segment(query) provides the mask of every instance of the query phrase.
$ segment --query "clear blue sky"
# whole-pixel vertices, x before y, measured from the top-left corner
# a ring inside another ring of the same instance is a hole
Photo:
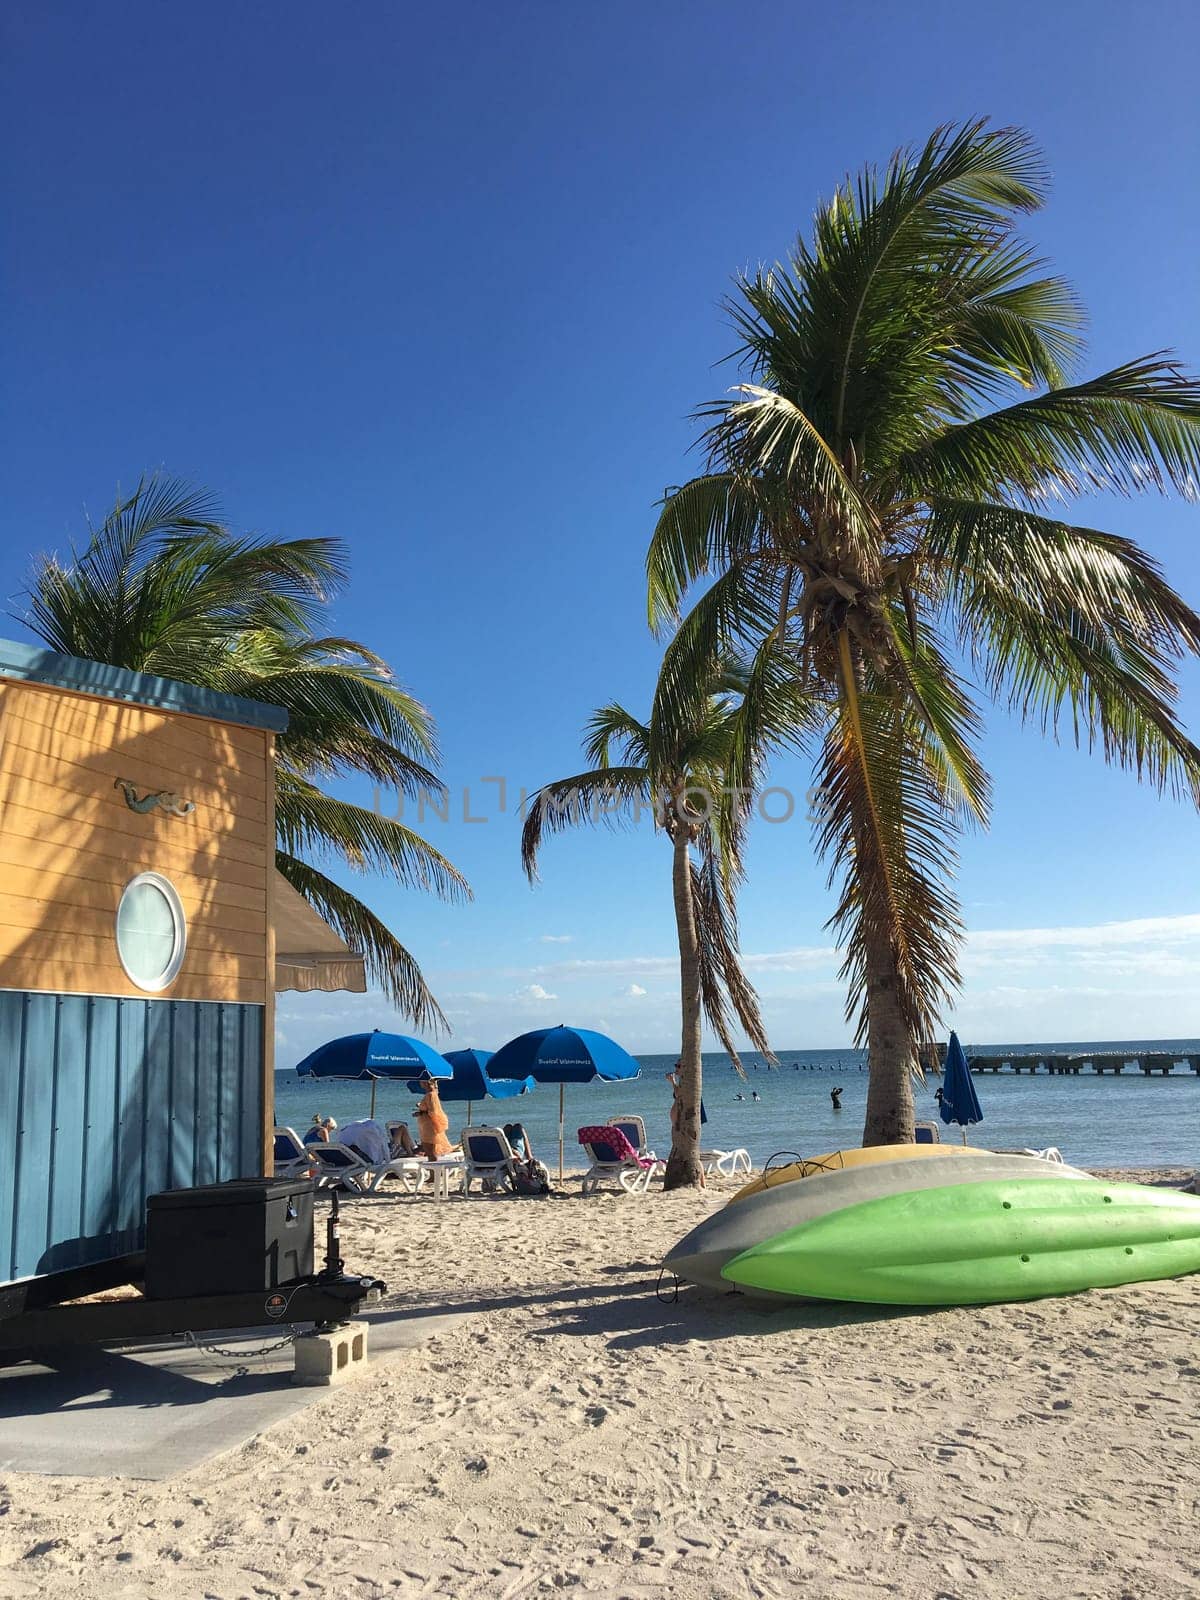
[[[1045,147],[1054,176],[1053,200],[1029,230],[1091,308],[1093,369],[1170,344],[1200,363],[1200,126],[1195,81],[1200,15],[1191,4],[793,5],[688,3],[413,6],[74,4],[9,0],[3,18],[3,512],[0,587],[13,611],[32,552],[65,546],[145,469],[164,468],[216,490],[235,526],[277,534],[337,533],[350,541],[355,575],[334,623],[382,651],[440,718],[447,781],[472,787],[488,823],[429,826],[475,885],[474,905],[449,909],[373,882],[366,892],[420,957],[456,1022],[456,1041],[489,1045],[539,1018],[607,1024],[633,1047],[669,1049],[676,1038],[668,861],[660,839],[578,835],[550,842],[538,891],[519,876],[516,821],[495,816],[494,773],[531,785],[576,769],[579,727],[590,707],[612,696],[645,705],[657,657],[643,621],[641,569],[655,498],[689,472],[690,410],[732,382],[719,300],[734,270],[781,254],[840,175],[947,121],[982,114],[1028,126]],[[997,716],[987,738],[996,778],[995,828],[964,848],[961,889],[973,938],[958,1023],[977,1041],[1200,1033],[1200,879],[1195,816]],[[756,830],[742,937],[780,1046],[837,1044],[847,1036],[823,923],[831,904],[801,822]],[[1087,518],[1144,540],[1193,603],[1200,603],[1196,508],[1150,502],[1090,504]],[[320,998],[283,1005],[281,1063],[296,1057],[304,1036],[351,1018],[387,1022],[385,1007]],[[1200,722],[1200,674],[1186,678],[1189,721]]]

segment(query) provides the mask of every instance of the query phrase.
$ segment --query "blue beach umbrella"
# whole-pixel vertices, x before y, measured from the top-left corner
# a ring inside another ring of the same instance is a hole
[[[453,1068],[443,1056],[423,1041],[408,1036],[376,1031],[335,1038],[320,1046],[301,1061],[296,1068],[297,1075],[323,1079],[342,1079],[371,1080],[371,1118],[375,1115],[377,1081],[381,1079],[407,1079],[418,1073],[426,1077],[442,1080],[453,1077]]]
[[[530,1091],[536,1086],[533,1078],[495,1080],[489,1075],[488,1064],[494,1055],[490,1051],[469,1048],[445,1053],[445,1059],[453,1069],[452,1079],[438,1081],[439,1096],[443,1102],[467,1102],[467,1123],[471,1122],[471,1111],[473,1102],[487,1098],[509,1099]],[[426,1079],[413,1079],[407,1084],[412,1093],[424,1093]]]
[[[940,1103],[940,1115],[944,1123],[956,1123],[963,1128],[963,1142],[966,1143],[966,1126],[981,1122],[983,1118],[973,1079],[969,1069],[967,1058],[956,1033],[952,1031],[950,1037],[943,1069],[943,1079]]]
[[[563,1177],[564,1086],[568,1083],[589,1083],[593,1081],[628,1081],[640,1077],[639,1063],[611,1038],[598,1032],[561,1025],[554,1028],[533,1030],[510,1041],[498,1050],[487,1065],[492,1079],[532,1077],[537,1083],[557,1083],[559,1087],[559,1179]]]

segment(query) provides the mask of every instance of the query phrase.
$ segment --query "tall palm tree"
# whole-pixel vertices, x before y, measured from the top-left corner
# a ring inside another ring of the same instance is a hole
[[[823,799],[817,842],[841,888],[832,923],[844,943],[849,1009],[871,1062],[865,1142],[907,1141],[914,1133],[910,1074],[958,982],[959,912],[951,889],[957,829],[988,818],[988,781],[979,756],[979,691],[1052,732],[1062,728],[1159,788],[1200,799],[1200,755],[1175,715],[1175,663],[1200,649],[1200,621],[1133,541],[1068,521],[1067,505],[1087,492],[1196,491],[1200,480],[1200,384],[1162,353],[1077,381],[1083,315],[1073,292],[1015,234],[1016,218],[1041,206],[1047,184],[1040,155],[1024,132],[976,124],[938,130],[925,145],[841,185],[784,265],[741,278],[730,304],[747,381],[705,410],[706,472],[666,497],[647,556],[650,622],[674,626],[694,584],[710,580],[667,649],[660,686],[664,715],[685,716],[690,689],[729,646],[784,650],[827,714],[816,759]]]
[[[543,837],[573,825],[637,823],[647,811],[672,847],[672,890],[680,960],[681,1049],[672,1144],[664,1181],[667,1188],[700,1184],[700,1105],[702,1089],[702,1016],[706,1016],[739,1074],[744,1074],[731,1031],[737,1021],[756,1050],[774,1062],[754,989],[739,963],[735,892],[742,876],[745,824],[760,762],[775,728],[789,730],[800,718],[788,679],[780,679],[777,662],[764,653],[758,671],[766,681],[755,698],[762,723],[751,730],[742,709],[747,677],[729,662],[719,662],[669,731],[654,715],[643,723],[616,702],[597,709],[586,726],[584,750],[590,768],[542,787],[529,801],[522,833],[522,864],[533,882]],[[735,763],[748,780],[741,795],[732,792],[728,774]]]
[[[432,845],[398,821],[327,794],[318,781],[360,773],[409,795],[442,787],[427,763],[436,759],[436,727],[427,709],[394,681],[388,665],[362,643],[319,633],[324,609],[347,577],[344,545],[332,538],[269,540],[234,536],[222,525],[212,498],[174,479],[151,476],[117,503],[83,548],[66,562],[47,555],[36,563],[23,622],[52,649],[118,666],[152,673],[282,706],[288,711],[288,729],[277,740],[276,815],[278,871],[365,957],[368,974],[418,1027],[447,1025],[415,959],[377,915],[315,863],[339,860],[357,871],[376,871],[449,898],[470,893],[460,873]]]

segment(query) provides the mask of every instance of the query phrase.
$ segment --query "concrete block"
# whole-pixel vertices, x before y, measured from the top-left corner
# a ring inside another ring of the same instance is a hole
[[[367,1362],[368,1326],[365,1322],[355,1321],[339,1326],[328,1332],[316,1332],[297,1336],[294,1343],[295,1356],[292,1382],[299,1385],[326,1386],[342,1383],[361,1374]]]

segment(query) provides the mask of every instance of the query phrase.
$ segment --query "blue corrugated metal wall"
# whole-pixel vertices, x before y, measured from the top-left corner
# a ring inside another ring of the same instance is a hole
[[[262,1006],[0,991],[0,1170],[12,1177],[0,1185],[0,1281],[55,1271],[139,1249],[143,1243],[145,1197],[154,1192],[261,1172],[263,1010]]]

